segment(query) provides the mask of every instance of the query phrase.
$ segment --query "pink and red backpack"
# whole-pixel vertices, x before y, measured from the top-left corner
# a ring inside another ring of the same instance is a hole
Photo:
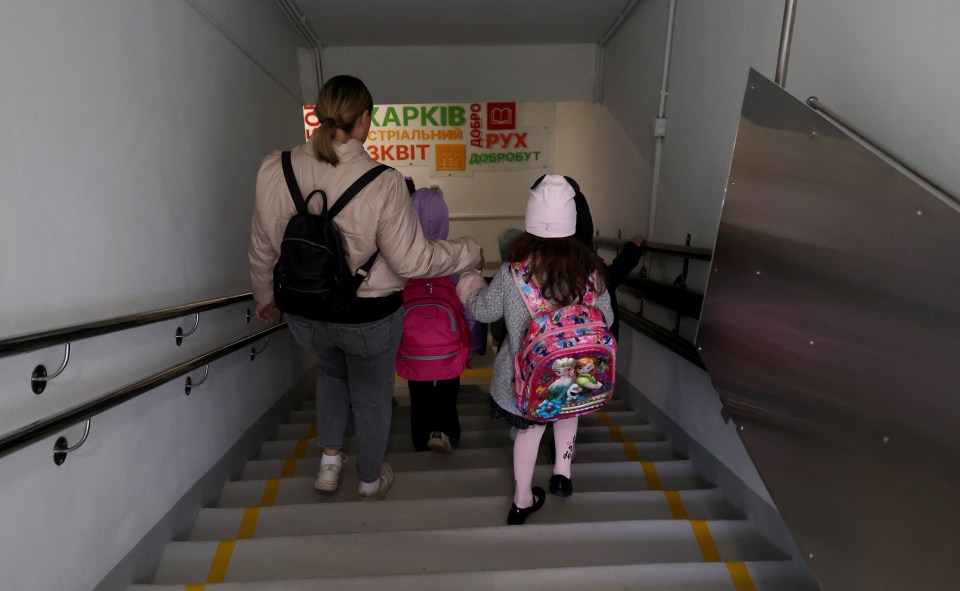
[[[582,304],[570,305],[555,309],[544,299],[529,273],[529,263],[513,263],[511,267],[512,276],[531,314],[532,318],[522,338],[520,348],[515,361],[514,383],[517,405],[521,415],[533,421],[546,422],[593,412],[609,402],[613,394],[617,343],[607,326],[601,311],[593,305],[595,298],[595,291],[589,285]]]
[[[463,307],[457,296],[455,285],[450,277],[409,280],[403,291],[404,306],[403,333],[396,359],[396,371],[399,376],[408,380],[427,381],[448,379],[460,376],[468,363],[470,348],[470,333],[465,319]]]

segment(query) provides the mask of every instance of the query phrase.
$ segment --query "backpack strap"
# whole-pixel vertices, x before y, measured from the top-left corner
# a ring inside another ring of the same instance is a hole
[[[549,303],[542,295],[530,276],[530,265],[528,261],[510,264],[511,273],[523,300],[533,318],[546,312],[551,311],[552,307]]]
[[[534,279],[530,275],[530,267],[529,260],[521,263],[514,263],[510,266],[513,278],[528,309],[533,317],[555,309],[543,296]],[[583,297],[583,304],[589,306],[595,306],[595,291],[593,286],[597,280],[596,276],[592,275]]]
[[[365,173],[352,184],[340,197],[334,205],[329,211],[329,215],[331,219],[336,215],[365,187],[382,173],[391,167],[384,164],[379,164]],[[354,276],[353,281],[354,290],[357,290],[369,274],[380,251],[378,249],[371,256],[358,270]],[[326,207],[326,196],[324,193],[324,206]]]
[[[329,211],[329,214],[331,218],[337,215],[353,198],[357,194],[384,171],[391,168],[384,164],[380,164],[365,173],[352,184],[340,197]]]
[[[307,205],[303,197],[292,168],[291,155],[291,151],[283,151],[281,155],[281,160],[284,177],[289,191],[291,195],[297,211],[299,215],[308,215]],[[324,199],[324,204],[326,203],[326,199]]]

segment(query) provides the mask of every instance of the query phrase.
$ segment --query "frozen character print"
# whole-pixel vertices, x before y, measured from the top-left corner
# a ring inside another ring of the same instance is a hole
[[[609,371],[609,366],[607,358],[601,358],[598,363],[597,370],[601,375],[607,374]]]
[[[570,404],[576,402],[579,398],[583,390],[575,381],[567,388],[565,404]]]
[[[558,377],[547,389],[548,396],[538,407],[535,413],[539,418],[549,419],[560,412],[567,399],[569,390],[574,383],[575,359],[571,358],[561,358],[554,361],[551,368]]]
[[[575,383],[583,389],[592,390],[596,390],[602,387],[602,384],[594,377],[593,373],[596,367],[596,361],[592,358],[582,358],[576,361],[575,366],[576,378]]]

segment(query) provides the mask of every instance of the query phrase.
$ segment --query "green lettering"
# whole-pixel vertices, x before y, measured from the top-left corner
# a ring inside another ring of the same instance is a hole
[[[464,125],[466,121],[465,110],[462,106],[449,106],[449,126],[460,126]]]
[[[383,120],[382,125],[393,124],[398,126],[402,124],[401,123],[398,115],[394,107],[387,107],[385,115]]]

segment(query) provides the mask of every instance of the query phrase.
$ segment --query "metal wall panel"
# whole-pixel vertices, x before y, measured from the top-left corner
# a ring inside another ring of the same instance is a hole
[[[697,342],[703,361],[775,501],[824,590],[960,590],[960,215],[955,208],[919,185],[772,82],[752,71],[748,81]]]

